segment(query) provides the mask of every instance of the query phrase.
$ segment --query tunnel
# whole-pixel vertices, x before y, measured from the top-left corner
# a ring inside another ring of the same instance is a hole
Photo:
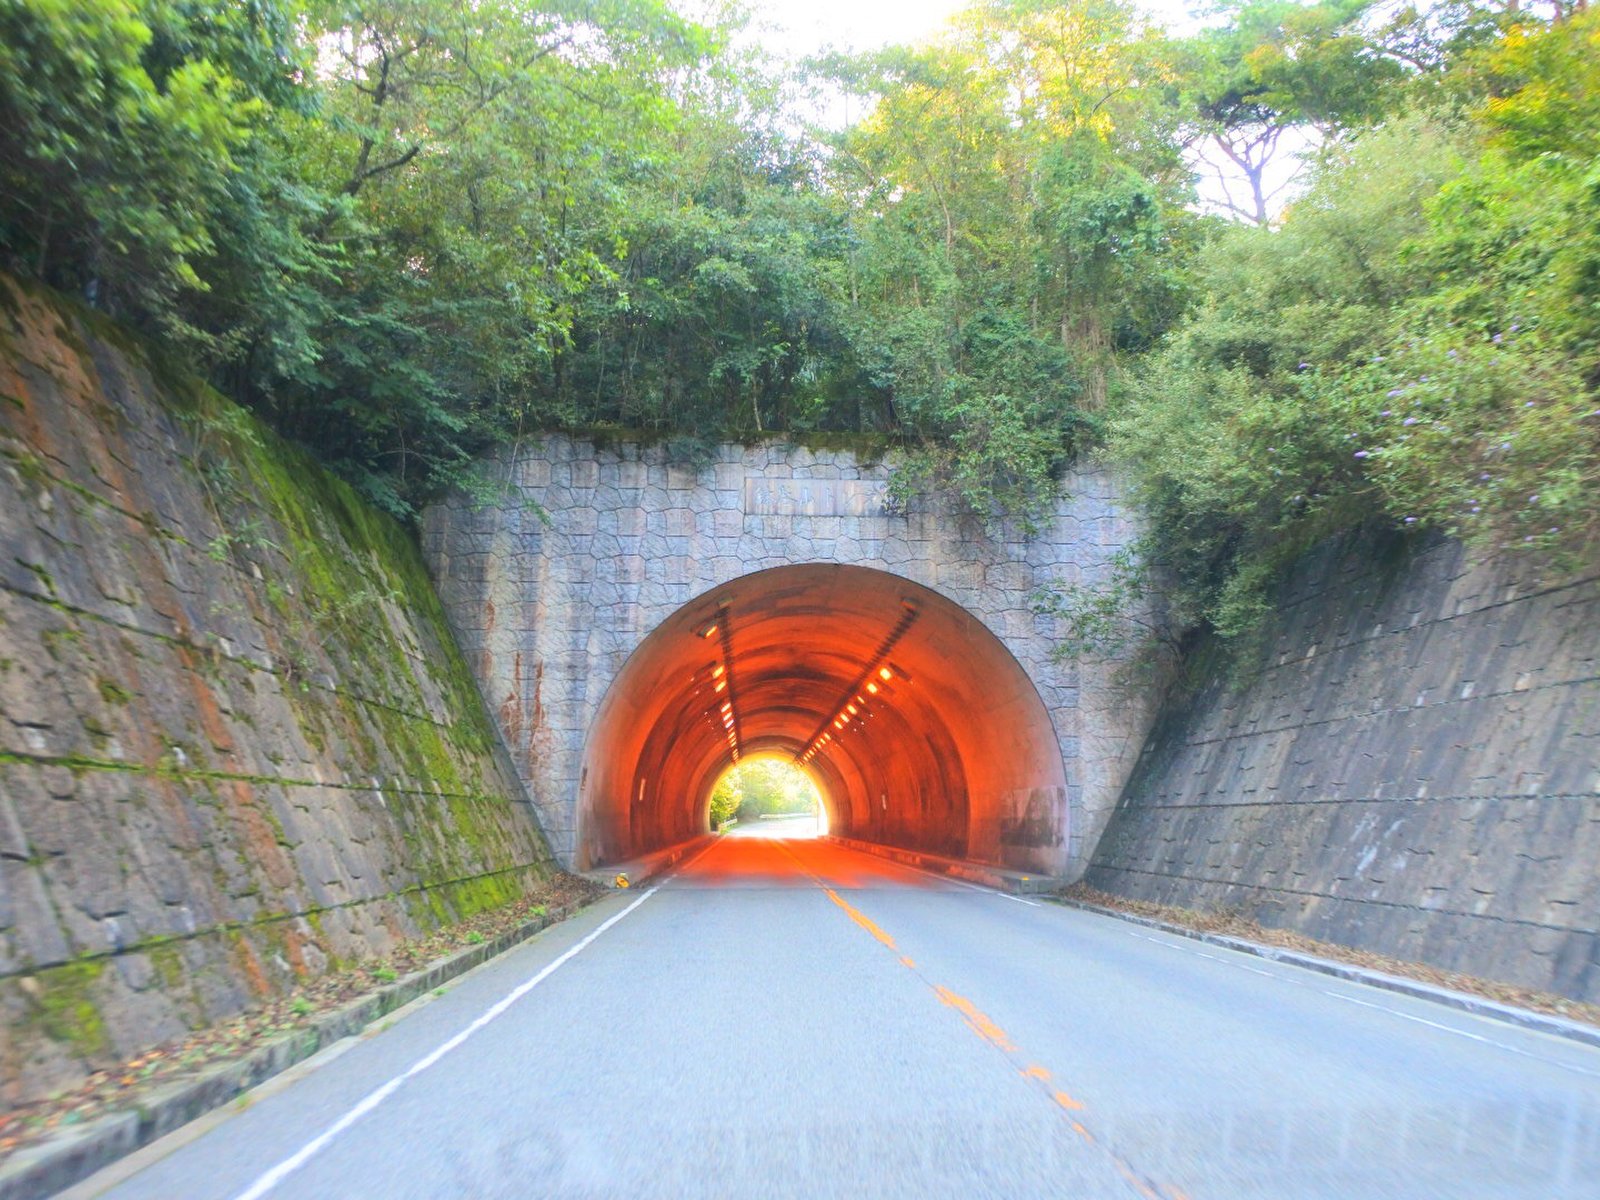
[[[706,834],[711,791],[725,770],[751,754],[783,754],[811,775],[823,798],[829,831],[836,836],[1045,874],[1060,874],[1065,868],[1068,828],[1067,780],[1057,733],[1033,683],[999,638],[966,610],[932,590],[886,571],[814,562],[745,574],[690,601],[652,631],[626,661],[598,708],[585,745],[578,797],[578,868],[593,869],[636,859]]]

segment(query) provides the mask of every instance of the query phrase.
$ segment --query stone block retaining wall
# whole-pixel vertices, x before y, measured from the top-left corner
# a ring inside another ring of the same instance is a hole
[[[227,403],[186,381],[156,377],[142,351],[102,323],[0,282],[0,1106],[20,1103],[148,1046],[227,1016],[339,961],[364,958],[443,921],[514,899],[549,872],[549,853],[448,630],[415,548],[400,529]]]
[[[1600,1002],[1600,578],[1592,572],[1540,581],[1510,565],[1477,565],[1459,543],[1439,542],[1386,554],[1367,540],[1327,547],[1306,561],[1285,588],[1276,622],[1238,683],[1216,678],[1162,718],[1088,871],[1087,882],[1109,892],[1193,908],[1236,908],[1272,926],[1452,969]]]

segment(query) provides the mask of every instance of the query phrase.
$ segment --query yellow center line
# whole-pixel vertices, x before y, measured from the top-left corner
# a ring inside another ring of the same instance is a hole
[[[934,985],[934,991],[942,1003],[957,1010],[969,1027],[981,1037],[1007,1054],[1017,1053],[1017,1048],[1001,1028],[969,1000],[940,985]]]
[[[893,938],[831,888],[824,886],[823,890],[833,902],[846,912],[852,920],[890,950],[898,952]]]
[[[801,872],[809,878],[857,925],[895,955],[899,963],[917,975],[945,1006],[955,1009],[968,1027],[1018,1066],[1020,1076],[1044,1092],[1063,1113],[1083,1111],[1086,1104],[1054,1085],[1050,1071],[1039,1064],[1019,1065],[1020,1050],[1001,1027],[966,998],[928,979],[909,956],[902,954],[893,937],[868,916],[845,899],[821,877],[811,870],[787,844],[779,841],[778,846],[794,861]],[[1188,1200],[1187,1194],[1174,1187],[1159,1190],[1148,1180],[1140,1176],[1123,1156],[1107,1147],[1103,1149],[1125,1181],[1147,1200]],[[1098,1138],[1078,1120],[1068,1117],[1069,1125],[1087,1144],[1099,1148]]]

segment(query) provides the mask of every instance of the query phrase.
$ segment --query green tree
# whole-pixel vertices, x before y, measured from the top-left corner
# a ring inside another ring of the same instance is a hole
[[[322,6],[306,34],[320,46],[322,120],[302,132],[301,179],[350,206],[344,227],[326,229],[346,250],[315,337],[322,352],[296,370],[257,378],[250,398],[290,435],[320,448],[375,499],[401,513],[445,482],[460,482],[482,448],[538,421],[538,374],[566,341],[578,300],[609,271],[601,251],[616,235],[618,162],[652,154],[674,115],[665,93],[672,73],[702,52],[701,35],[652,0],[528,6],[509,0],[465,6],[415,0],[402,4]]]
[[[1143,82],[1166,73],[1161,44],[1124,5],[1093,0],[996,2],[970,8],[947,39],[917,52],[896,51],[834,69],[848,84],[877,97],[871,118],[843,138],[834,160],[837,189],[856,199],[856,249],[850,263],[851,330],[864,381],[877,392],[895,428],[925,449],[901,479],[902,495],[937,487],[988,516],[1036,514],[1049,505],[1061,465],[1093,440],[1121,356],[1147,344],[1176,312],[1179,281],[1171,266],[1193,227],[1182,208],[1187,183],[1170,133],[1171,114]]]
[[[1228,215],[1261,226],[1273,217],[1278,200],[1297,175],[1281,165],[1283,146],[1311,139],[1327,141],[1377,119],[1393,108],[1414,68],[1385,51],[1383,41],[1367,28],[1377,0],[1334,0],[1308,5],[1289,0],[1249,0],[1227,13],[1226,23],[1188,38],[1178,46],[1180,79],[1177,89],[1189,114],[1187,138],[1216,184]],[[1411,46],[1413,57],[1422,54],[1420,46]]]
[[[731,773],[740,796],[738,815],[741,820],[754,820],[765,815],[802,815],[818,812],[820,797],[815,786],[803,771],[786,760],[770,756],[759,756],[742,761]]]
[[[1564,560],[1591,559],[1600,526],[1600,239],[1600,178],[1594,167],[1600,111],[1592,64],[1600,42],[1596,18],[1582,13],[1557,23],[1515,23],[1494,45],[1465,54],[1443,94],[1460,97],[1449,109],[1395,120],[1340,145],[1278,230],[1235,228],[1205,250],[1197,271],[1198,304],[1142,369],[1142,388],[1114,422],[1113,448],[1134,473],[1152,520],[1144,551],[1165,577],[1178,623],[1236,636],[1258,626],[1282,568],[1321,537],[1363,526],[1450,532],[1490,551],[1529,550]]]
[[[625,182],[626,203],[607,277],[578,307],[571,344],[554,362],[551,389],[562,420],[610,422],[708,439],[786,429],[855,428],[851,414],[832,405],[843,346],[832,282],[844,250],[843,206],[817,188],[810,148],[783,128],[782,85],[761,59],[748,55],[717,61],[677,89],[680,119],[670,134],[670,150],[642,164]]]
[[[1165,572],[1179,626],[1209,625],[1229,635],[1250,630],[1262,615],[1276,571],[1318,539],[1369,519],[1383,510],[1361,453],[1367,446],[1384,405],[1354,405],[1343,379],[1380,353],[1389,316],[1421,283],[1401,252],[1428,228],[1425,201],[1461,168],[1458,133],[1432,119],[1413,119],[1356,140],[1329,162],[1279,230],[1235,226],[1205,249],[1198,263],[1194,311],[1140,367],[1130,402],[1113,420],[1112,452],[1132,469],[1151,519],[1145,554]]]
[[[806,773],[789,761],[772,755],[763,755],[746,759],[726,772],[718,781],[711,795],[709,817],[713,829],[732,817],[745,821],[754,821],[766,816],[815,814],[820,811],[821,797],[815,785]]]
[[[203,340],[192,314],[220,257],[258,283],[276,266],[219,237],[229,212],[262,199],[256,165],[258,130],[280,111],[292,111],[304,102],[290,9],[271,0],[251,0],[222,7],[174,0],[3,0],[0,4],[0,250],[5,267],[75,293],[123,319],[177,338]]]

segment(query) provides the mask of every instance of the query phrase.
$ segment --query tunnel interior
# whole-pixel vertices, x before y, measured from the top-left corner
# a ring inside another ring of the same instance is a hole
[[[579,785],[579,870],[628,861],[707,833],[711,790],[729,766],[752,755],[779,753],[796,762],[816,781],[832,835],[1050,874],[1064,871],[1068,829],[1067,781],[1058,738],[1033,682],[995,634],[960,606],[931,590],[887,572],[834,564],[804,564],[751,573],[704,594],[661,623],[630,656],[601,703],[587,740]]]

